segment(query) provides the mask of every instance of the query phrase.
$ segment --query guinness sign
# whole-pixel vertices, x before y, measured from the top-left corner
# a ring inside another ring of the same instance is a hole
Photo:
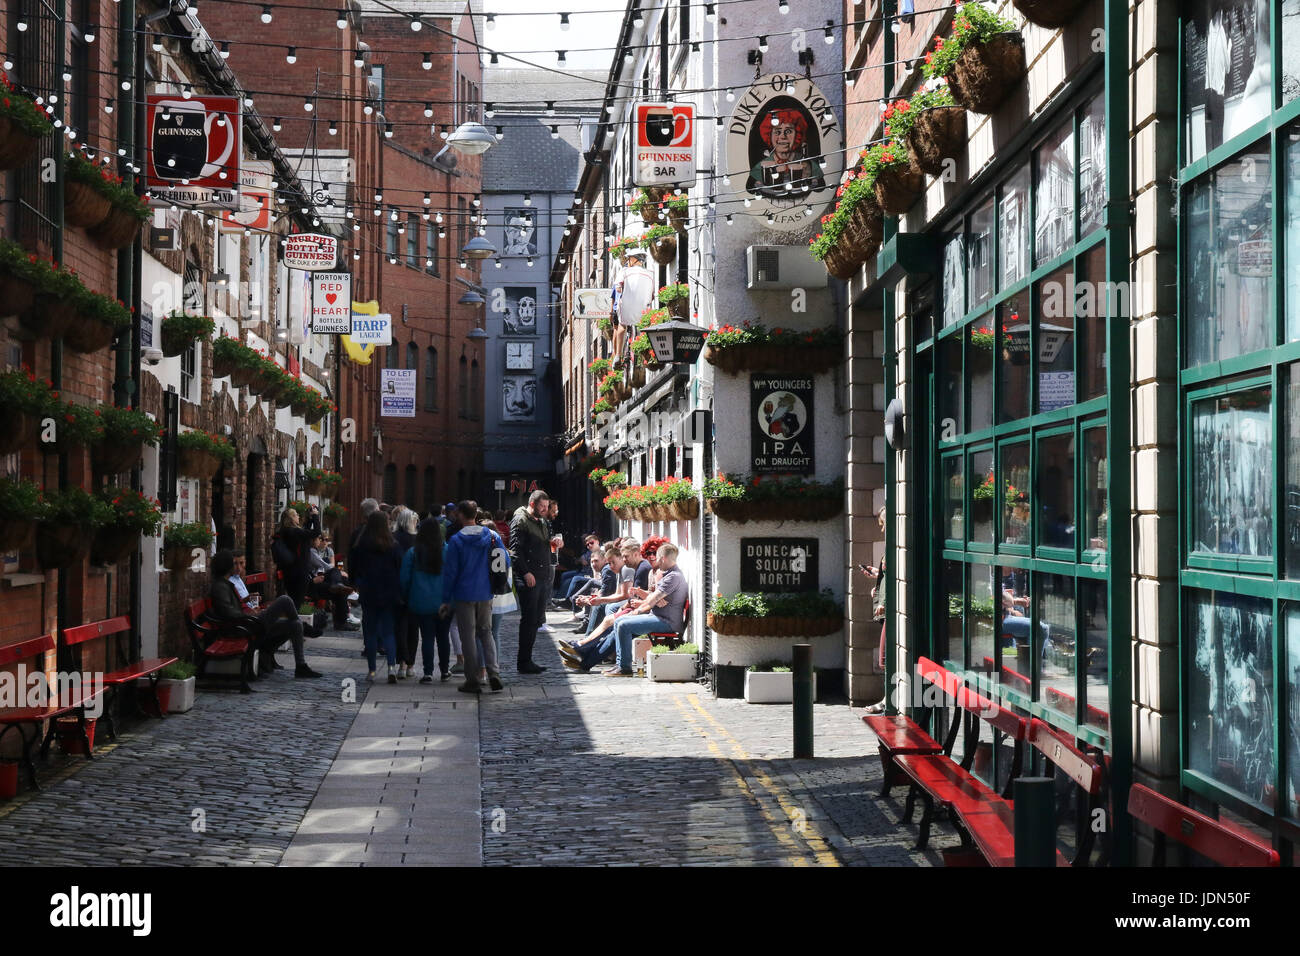
[[[233,97],[196,96],[188,99],[176,94],[152,94],[147,97],[146,119],[148,131],[146,163],[146,179],[152,202],[157,205],[175,205],[193,208],[239,208],[240,162],[242,155],[242,121],[239,98]]]

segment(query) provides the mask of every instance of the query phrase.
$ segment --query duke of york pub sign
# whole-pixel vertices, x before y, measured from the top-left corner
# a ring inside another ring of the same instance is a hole
[[[337,259],[337,240],[332,236],[320,234],[305,233],[286,236],[283,257],[285,268],[309,271],[324,271],[333,269]]]

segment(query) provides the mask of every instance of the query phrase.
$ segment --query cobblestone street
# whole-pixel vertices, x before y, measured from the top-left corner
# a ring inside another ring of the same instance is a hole
[[[536,659],[550,670],[534,678],[503,671],[507,690],[473,701],[448,684],[357,684],[358,702],[345,701],[339,682],[364,677],[357,635],[329,635],[308,645],[309,660],[328,676],[320,681],[296,681],[285,672],[255,685],[257,694],[202,691],[193,712],[133,725],[115,745],[97,745],[95,761],[55,758],[42,775],[43,790],[0,806],[0,862],[93,865],[275,864],[414,865],[930,865],[955,838],[939,827],[926,854],[911,851],[916,829],[898,825],[902,799],[878,801],[880,773],[872,736],[844,704],[816,706],[816,761],[791,761],[791,708],[714,699],[699,684],[657,684],[574,673],[562,668],[552,640],[540,635]],[[504,621],[502,659],[513,662],[517,618]]]

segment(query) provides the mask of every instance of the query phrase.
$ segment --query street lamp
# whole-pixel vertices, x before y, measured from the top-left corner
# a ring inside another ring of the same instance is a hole
[[[464,245],[461,251],[462,255],[470,259],[480,260],[492,257],[497,253],[496,247],[487,239],[480,235],[472,238]]]
[[[492,147],[497,141],[494,135],[482,124],[475,122],[464,122],[447,137],[447,143],[458,151],[467,155],[480,155]]]

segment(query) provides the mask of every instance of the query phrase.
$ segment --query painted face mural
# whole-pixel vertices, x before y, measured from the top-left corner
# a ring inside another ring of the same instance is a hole
[[[502,421],[533,421],[535,413],[536,378],[531,376],[504,376],[503,381],[503,406]]]

